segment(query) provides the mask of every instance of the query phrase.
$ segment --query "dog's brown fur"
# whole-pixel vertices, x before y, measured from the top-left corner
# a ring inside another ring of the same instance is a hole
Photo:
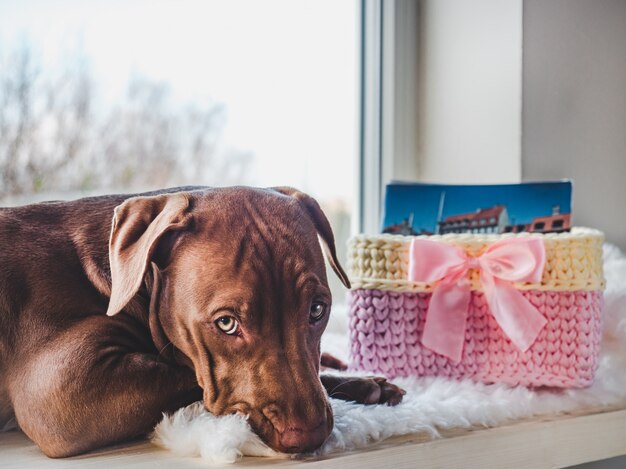
[[[0,209],[0,426],[15,417],[21,429],[51,457],[69,456],[149,432],[164,411],[171,411],[203,397],[206,408],[218,415],[236,412],[249,415],[252,428],[274,449],[290,452],[310,451],[320,446],[332,429],[333,419],[324,388],[333,396],[365,403],[399,403],[403,391],[381,379],[319,378],[321,334],[326,325],[328,314],[315,323],[310,317],[311,303],[331,304],[318,233],[333,269],[348,287],[348,280],[336,257],[333,236],[327,220],[313,199],[290,188],[260,189],[240,188],[181,188],[139,196],[109,196]],[[232,316],[240,323],[237,335],[226,335],[214,322],[223,315]]]

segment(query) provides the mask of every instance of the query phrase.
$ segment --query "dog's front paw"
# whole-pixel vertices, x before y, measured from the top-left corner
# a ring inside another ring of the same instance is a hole
[[[406,393],[403,389],[389,382],[385,378],[379,377],[343,377],[322,375],[321,380],[328,393],[329,397],[355,402],[367,405],[378,404],[386,404],[392,406],[399,404]]]
[[[385,378],[381,377],[375,377],[371,378],[375,383],[378,387],[380,391],[378,399],[375,403],[385,403],[390,406],[394,406],[398,404],[402,401],[403,397],[406,393],[406,391],[392,383],[388,382]]]

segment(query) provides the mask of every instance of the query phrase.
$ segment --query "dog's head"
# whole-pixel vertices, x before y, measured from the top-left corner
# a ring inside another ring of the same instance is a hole
[[[124,309],[145,283],[150,294],[150,330],[158,348],[171,342],[181,359],[192,367],[203,390],[205,408],[217,415],[237,413],[248,415],[251,426],[270,447],[283,452],[302,452],[314,450],[325,441],[333,426],[332,412],[319,379],[320,337],[327,324],[331,300],[319,238],[332,268],[348,288],[349,282],[337,259],[332,232],[329,223],[314,199],[292,188],[259,189],[228,188],[131,198],[116,208],[110,242],[112,288],[108,314],[113,315]]]

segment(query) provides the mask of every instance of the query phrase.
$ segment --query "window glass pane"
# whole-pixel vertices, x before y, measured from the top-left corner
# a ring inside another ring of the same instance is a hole
[[[259,186],[292,185],[318,198],[331,220],[343,255],[350,227],[356,182],[357,98],[357,2],[349,0],[280,0],[162,1],[134,0],[102,2],[70,0],[24,0],[0,3],[0,201],[3,205],[118,191],[132,192],[185,184],[220,185],[246,184]]]

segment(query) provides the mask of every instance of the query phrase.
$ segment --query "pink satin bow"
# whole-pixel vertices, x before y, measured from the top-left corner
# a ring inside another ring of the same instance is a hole
[[[502,330],[521,351],[526,351],[534,342],[547,320],[510,282],[540,282],[545,264],[545,246],[540,238],[510,238],[494,243],[480,257],[469,257],[462,248],[427,239],[413,239],[410,247],[409,280],[417,282],[431,283],[438,282],[431,297],[422,338],[422,344],[433,351],[449,358],[458,364],[462,355],[468,310],[471,294],[471,286],[467,275],[470,269],[478,269],[486,301],[492,313]]]

